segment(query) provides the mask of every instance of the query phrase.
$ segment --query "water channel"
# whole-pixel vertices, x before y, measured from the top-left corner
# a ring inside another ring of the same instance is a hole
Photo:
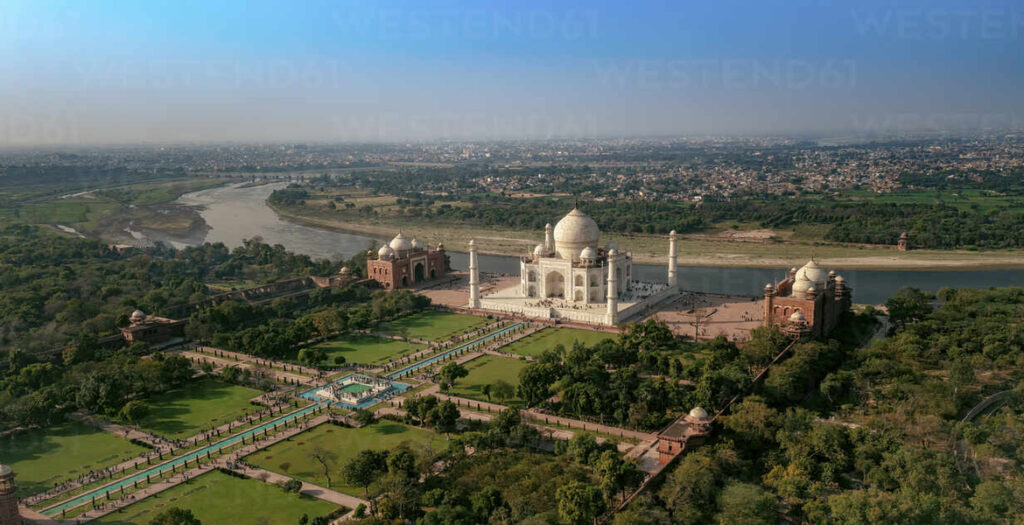
[[[363,235],[323,230],[286,222],[264,203],[271,192],[286,183],[277,183],[252,187],[227,186],[186,194],[179,199],[178,203],[202,207],[201,214],[210,227],[203,241],[222,242],[230,247],[240,246],[242,240],[260,236],[265,242],[283,245],[290,250],[316,257],[349,257],[368,248],[371,244],[379,246],[385,239]],[[1024,285],[1024,269],[963,271],[847,270],[836,268],[853,288],[855,303],[881,304],[898,288],[907,285],[933,291],[945,286],[982,288],[995,286]],[[782,278],[784,269],[680,266],[679,279],[682,288],[702,292],[737,294],[758,294],[765,284]],[[515,274],[519,271],[518,257],[481,255],[479,259],[482,271]],[[657,281],[665,279],[665,265],[636,265],[633,272],[638,279]],[[468,263],[467,254],[455,252],[450,255],[453,267],[464,270]]]

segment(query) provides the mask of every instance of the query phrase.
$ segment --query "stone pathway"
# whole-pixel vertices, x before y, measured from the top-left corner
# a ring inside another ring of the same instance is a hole
[[[229,462],[236,466],[241,467],[237,462],[246,456],[310,429],[329,420],[328,415],[321,415],[298,426],[290,428],[244,447],[218,459],[176,474],[168,478],[133,492],[122,498],[102,503],[102,507],[94,510],[91,509],[75,517],[74,520],[80,520],[84,521],[96,519],[128,506],[138,501],[178,485],[188,480],[209,472],[219,467],[238,471],[238,469],[229,469]]]
[[[317,384],[317,380],[311,377],[295,373],[287,372],[274,368],[267,367],[252,362],[234,361],[228,358],[223,358],[211,355],[189,351],[183,351],[179,354],[199,363],[208,362],[214,365],[215,371],[228,367],[234,366],[240,368],[251,370],[255,370],[261,368],[265,371],[276,380],[288,379],[281,382],[311,385]]]

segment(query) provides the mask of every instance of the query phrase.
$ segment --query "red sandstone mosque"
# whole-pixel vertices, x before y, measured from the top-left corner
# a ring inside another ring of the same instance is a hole
[[[425,244],[415,239],[409,240],[400,231],[389,243],[382,246],[375,254],[370,250],[367,257],[367,277],[377,282],[386,290],[409,287],[425,281],[441,277],[450,272],[450,258],[446,253],[443,245],[439,244],[433,249],[428,248]]]
[[[812,260],[800,269],[792,268],[785,279],[775,285],[769,284],[765,286],[764,326],[778,326],[784,332],[795,337],[810,337],[819,338],[826,337],[836,326],[841,315],[850,310],[852,290],[846,283],[843,277],[832,271],[826,272]]]

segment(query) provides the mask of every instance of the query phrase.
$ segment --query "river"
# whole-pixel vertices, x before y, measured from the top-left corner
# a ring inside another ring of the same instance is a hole
[[[283,187],[284,182],[253,187],[225,186],[183,195],[177,203],[201,207],[200,213],[210,228],[202,242],[221,242],[230,247],[240,246],[242,240],[259,236],[267,243],[284,245],[289,250],[319,258],[347,258],[373,245],[378,246],[385,239],[318,229],[283,221],[264,201],[274,189]],[[903,286],[911,286],[931,291],[944,287],[971,287],[982,288],[995,286],[1024,285],[1024,270],[937,271],[847,270],[836,268],[854,290],[854,302],[876,304],[884,302],[893,292]],[[784,269],[679,266],[678,274],[681,287],[688,290],[733,294],[759,294],[765,284],[782,278]],[[479,255],[482,271],[517,274],[519,270],[518,258],[509,256]],[[633,274],[640,280],[665,280],[666,266],[651,265],[635,265]],[[466,253],[451,252],[452,266],[462,270],[469,264]],[[172,243],[179,246],[188,243],[180,240]]]

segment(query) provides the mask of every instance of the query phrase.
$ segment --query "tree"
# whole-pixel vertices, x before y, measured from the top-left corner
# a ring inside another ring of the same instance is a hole
[[[302,482],[298,480],[292,479],[282,484],[282,489],[286,492],[298,494],[302,488]]]
[[[310,453],[311,458],[319,464],[321,465],[322,472],[326,480],[327,487],[330,488],[332,483],[330,472],[329,462],[337,455],[318,445],[313,447],[312,451]]]
[[[606,510],[601,490],[596,487],[581,482],[575,481],[562,486],[557,490],[556,497],[558,504],[558,513],[561,522],[571,525],[586,525],[594,523],[598,517]]]
[[[486,386],[490,386],[491,393],[502,403],[513,396],[515,392],[514,387],[506,381],[499,379],[493,385],[484,385]]]
[[[891,321],[900,328],[910,322],[922,319],[932,312],[932,304],[933,296],[916,288],[905,286],[895,292],[885,303]]]
[[[149,413],[149,407],[143,401],[137,400],[133,400],[126,403],[121,410],[121,417],[126,421],[132,424],[137,424],[147,417]]]
[[[534,363],[522,369],[519,374],[519,384],[517,389],[519,397],[526,401],[528,406],[535,406],[552,396],[550,389],[560,376],[560,367],[553,363]]]
[[[383,473],[387,471],[387,452],[368,450],[363,450],[349,461],[343,468],[343,474],[346,481],[352,485],[359,486],[364,488],[364,496],[369,500],[369,486],[380,477]]]
[[[153,525],[201,525],[201,522],[194,515],[191,510],[174,507],[170,507],[153,517],[148,524]]]
[[[375,419],[375,413],[372,411],[364,409],[360,409],[355,412],[353,418],[361,425],[367,425],[372,423]]]
[[[718,523],[724,525],[772,525],[778,522],[777,502],[772,496],[756,485],[738,482],[730,482],[723,489],[719,497],[718,504],[719,511],[715,518]]]
[[[490,384],[484,384],[482,388],[482,392],[487,398],[489,403],[491,400],[491,388],[492,388]]]
[[[456,405],[452,402],[447,400],[440,403],[429,411],[426,417],[425,421],[428,425],[437,430],[443,432],[449,432],[453,430],[461,414]]]
[[[451,386],[454,386],[456,380],[468,376],[468,370],[463,366],[455,362],[451,362],[442,367],[440,371],[440,375],[443,389],[446,389]]]
[[[307,366],[315,368],[326,359],[326,354],[322,349],[314,348],[304,348],[298,352],[298,360]]]

